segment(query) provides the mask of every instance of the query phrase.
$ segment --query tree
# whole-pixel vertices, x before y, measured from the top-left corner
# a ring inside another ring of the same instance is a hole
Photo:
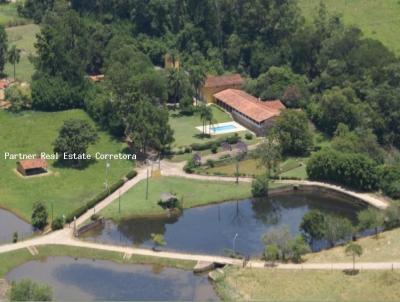
[[[14,79],[16,79],[16,64],[19,63],[20,59],[20,57],[21,49],[18,49],[14,44],[8,52],[8,61],[13,65],[14,73]]]
[[[353,273],[355,270],[355,260],[356,256],[360,257],[362,255],[363,251],[362,247],[358,244],[353,242],[350,242],[346,247],[345,251],[346,255],[348,255],[352,256],[353,262]]]
[[[383,214],[379,211],[373,208],[368,208],[358,213],[357,218],[358,216],[358,227],[362,232],[362,230],[373,229],[375,230],[375,235],[378,236],[378,228],[383,226],[384,222],[384,218]]]
[[[386,165],[382,167],[380,167],[379,171],[380,187],[385,194],[390,197],[396,199],[400,199],[400,165]]]
[[[310,242],[314,240],[318,240],[323,238],[325,234],[325,226],[326,228],[325,216],[323,213],[318,210],[312,210],[308,212],[303,216],[302,221],[300,225],[300,230],[305,238]]]
[[[328,148],[322,150],[313,154],[307,162],[307,173],[310,179],[334,182],[338,183],[357,189],[368,191],[377,189],[379,183],[377,165],[373,160],[362,154],[356,153],[342,153]]]
[[[189,78],[185,71],[181,69],[174,68],[170,68],[167,72],[168,72],[167,77],[167,83],[169,96],[169,100],[177,105],[182,98],[186,96],[193,97],[193,93]]]
[[[309,93],[307,88],[308,82],[307,78],[305,76],[294,74],[290,68],[286,67],[279,67],[273,66],[269,68],[268,72],[262,74],[255,80],[251,80],[246,83],[245,89],[249,91],[251,94],[255,95],[264,100],[278,99],[283,100],[288,107],[299,107],[307,98]]]
[[[280,142],[273,136],[269,136],[257,147],[256,152],[256,157],[261,165],[265,168],[269,178],[274,170],[275,171],[280,160],[282,151]]]
[[[269,177],[267,173],[263,173],[265,174],[258,175],[252,182],[252,190],[251,188],[252,196],[255,197],[265,197],[268,195],[269,181]]]
[[[28,279],[24,279],[18,282],[14,281],[11,284],[11,288],[9,291],[9,297],[10,301],[53,301],[53,294],[52,289],[48,285],[40,284]]]
[[[96,143],[98,139],[98,135],[96,131],[93,127],[88,121],[84,120],[74,119],[69,120],[65,121],[59,132],[57,139],[53,142],[54,152],[58,154],[60,159],[64,161],[73,165],[80,166],[84,157],[89,146]]]
[[[334,246],[338,241],[343,240],[347,241],[350,236],[352,235],[353,231],[353,227],[349,219],[331,215],[328,215],[325,219],[326,223],[325,228],[325,233],[324,238],[328,241],[331,246]]]
[[[41,230],[43,230],[46,225],[47,225],[48,213],[46,208],[43,203],[39,202],[36,202],[33,206],[33,211],[31,217],[31,223],[34,228]]]
[[[292,260],[297,263],[301,262],[302,260],[302,256],[310,252],[311,250],[309,245],[305,242],[303,237],[301,236],[296,236],[294,240],[292,240]]]
[[[167,245],[164,237],[163,234],[158,234],[152,233],[151,236],[152,240],[154,244],[154,248],[152,249],[155,249],[159,247]]]
[[[198,107],[198,109],[199,115],[202,122],[203,135],[206,135],[205,131],[207,122],[211,123],[213,119],[213,115],[212,108],[209,106],[205,106],[207,105],[203,104]]]
[[[4,75],[4,67],[7,60],[7,56],[8,42],[7,35],[5,29],[3,25],[0,25],[0,77]]]
[[[284,226],[275,228],[270,230],[264,235],[262,239],[264,243],[267,247],[271,245],[273,245],[277,247],[279,251],[279,258],[285,261],[288,255],[289,257],[292,251],[292,239],[293,239],[289,231],[289,229],[286,225]]]
[[[173,132],[168,122],[169,117],[167,111],[163,108],[152,104],[149,100],[145,98],[141,100],[133,102],[133,110],[128,113],[126,120],[126,135],[140,148],[143,153],[146,153],[149,146],[154,148],[159,151],[174,141]]]
[[[279,249],[275,244],[271,244],[267,246],[266,247],[264,252],[264,256],[265,260],[270,261],[273,263],[278,260],[279,260]]]
[[[293,110],[284,110],[278,118],[273,130],[275,134],[281,145],[283,154],[290,155],[299,156],[303,156],[309,154],[310,150],[313,145],[313,140],[312,133],[310,130],[308,121],[307,116],[303,111]]]

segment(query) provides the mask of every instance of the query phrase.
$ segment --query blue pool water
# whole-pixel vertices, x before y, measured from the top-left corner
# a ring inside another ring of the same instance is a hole
[[[229,131],[235,130],[238,128],[234,125],[230,124],[229,125],[225,125],[221,126],[213,127],[210,129],[215,133],[219,133]]]

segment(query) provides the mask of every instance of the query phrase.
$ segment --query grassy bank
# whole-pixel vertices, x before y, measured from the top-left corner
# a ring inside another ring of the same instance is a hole
[[[323,0],[329,12],[338,13],[342,15],[345,23],[351,25],[357,25],[363,32],[366,37],[373,38],[379,40],[395,53],[400,54],[400,41],[398,37],[400,34],[400,2],[396,0],[386,0],[382,1],[370,0]],[[299,5],[302,10],[306,20],[311,21],[313,16],[317,13],[317,8],[321,0],[299,0]]]
[[[400,272],[396,271],[363,271],[359,274],[355,276],[349,276],[340,271],[297,271],[254,269],[245,269],[229,268],[225,278],[216,284],[216,288],[223,300],[233,301],[235,300],[258,301],[398,301],[400,298],[400,290],[398,286],[400,279]]]
[[[52,203],[54,208],[54,216],[65,214],[66,215],[86,202],[104,190],[105,174],[105,161],[99,160],[91,162],[85,169],[75,169],[59,166],[53,161],[49,161],[49,174],[29,178],[23,177],[15,171],[17,160],[5,159],[4,152],[37,154],[41,152],[52,153],[53,148],[52,143],[58,135],[59,129],[65,120],[73,118],[86,120],[93,123],[83,110],[71,110],[60,112],[47,113],[41,112],[25,112],[21,114],[14,114],[0,110],[0,123],[2,127],[0,134],[0,144],[3,148],[0,157],[0,190],[1,194],[0,206],[11,210],[29,221],[34,201],[41,201],[46,204],[49,210]],[[97,152],[112,154],[122,152],[126,145],[114,139],[104,132],[99,132],[99,141],[87,151],[93,155]],[[109,184],[113,183],[125,175],[132,168],[133,162],[121,160],[114,160],[110,162],[109,177]]]
[[[36,34],[39,33],[39,26],[34,24],[25,25],[7,28],[6,30],[8,38],[9,46],[16,45],[17,49],[21,49],[21,55],[20,62],[16,66],[16,78],[21,81],[25,81],[30,82],[32,76],[34,72],[34,67],[29,58],[35,54],[34,44],[36,40]],[[10,77],[14,77],[13,70],[13,65],[8,62],[5,66],[5,70],[6,74]]]
[[[149,191],[148,200],[146,200],[146,180],[140,182],[121,197],[121,213],[119,213],[119,203],[117,199],[101,213],[106,217],[118,220],[122,217],[146,215],[159,215],[166,212],[158,205],[161,194],[165,192],[175,194],[179,199],[183,199],[183,207],[188,208],[220,201],[243,199],[251,196],[251,184],[247,183],[241,183],[238,185],[232,182],[222,182],[200,181],[176,177],[162,177],[158,178],[151,178],[149,181]]]
[[[38,260],[42,261],[45,257],[56,256],[67,256],[75,258],[81,258],[112,261],[116,263],[131,264],[141,264],[158,265],[183,269],[188,270],[194,268],[195,262],[191,261],[186,261],[162,258],[146,256],[134,255],[128,260],[123,258],[123,253],[104,251],[85,248],[62,246],[55,246],[48,246],[38,247],[39,255],[33,256],[29,253],[27,249],[23,249],[7,253],[0,254],[0,278],[2,278],[11,270],[26,262],[34,260]]]
[[[400,229],[396,229],[380,233],[377,239],[373,236],[357,240],[357,243],[361,245],[363,249],[363,254],[361,257],[357,257],[356,261],[365,262],[381,262],[400,261]],[[351,258],[345,255],[345,247],[337,247],[324,251],[310,254],[304,257],[308,262],[350,262]]]

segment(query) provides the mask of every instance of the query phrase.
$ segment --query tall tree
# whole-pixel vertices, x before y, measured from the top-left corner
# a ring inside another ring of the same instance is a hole
[[[7,56],[8,42],[7,35],[5,29],[3,25],[0,25],[0,78],[3,74],[4,76],[4,67],[7,60]]]
[[[14,79],[16,79],[16,64],[18,64],[20,60],[20,57],[21,49],[19,49],[14,45],[9,49],[8,54],[8,61],[13,65],[14,75]]]
[[[359,244],[352,242],[350,242],[347,246],[345,250],[346,255],[348,255],[352,256],[353,262],[353,273],[355,270],[355,260],[356,256],[360,257],[363,253],[363,249],[362,248]]]

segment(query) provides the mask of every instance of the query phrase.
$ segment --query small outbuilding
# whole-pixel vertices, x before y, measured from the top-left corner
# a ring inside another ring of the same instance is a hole
[[[18,162],[17,163],[17,171],[23,175],[26,176],[30,176],[45,173],[47,173],[48,165],[46,160],[42,159],[31,159],[29,160],[22,160]]]

